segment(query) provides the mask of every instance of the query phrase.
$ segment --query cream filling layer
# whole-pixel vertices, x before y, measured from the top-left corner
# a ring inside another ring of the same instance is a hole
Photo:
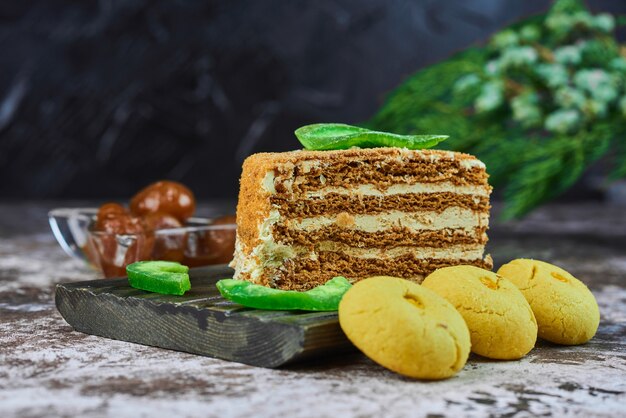
[[[366,232],[380,232],[393,227],[405,227],[412,231],[427,230],[436,230],[448,228],[453,229],[463,229],[469,232],[477,227],[488,226],[489,214],[459,207],[449,207],[440,213],[432,211],[422,211],[414,212],[392,211],[379,214],[359,215],[347,215],[352,217],[353,223],[350,229]],[[306,231],[313,231],[324,227],[333,225],[337,223],[337,216],[318,216],[307,218],[286,220],[285,224],[290,228]]]
[[[285,260],[296,257],[296,251],[290,246],[276,243],[273,238],[272,233],[273,225],[281,221],[280,213],[276,210],[271,210],[269,214],[258,227],[258,235],[260,242],[250,253],[246,252],[237,234],[236,238],[234,258],[230,265],[235,269],[235,278],[240,278],[240,273],[244,273],[249,274],[252,282],[259,282],[264,270],[268,268],[276,268],[281,266]]]

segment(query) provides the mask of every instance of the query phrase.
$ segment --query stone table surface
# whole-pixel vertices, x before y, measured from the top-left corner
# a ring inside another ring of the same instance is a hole
[[[518,416],[626,416],[626,208],[596,204],[547,206],[521,222],[493,225],[489,247],[497,266],[517,257],[533,257],[563,266],[589,285],[600,305],[601,321],[597,336],[584,346],[568,347],[539,342],[532,352],[520,361],[491,361],[473,355],[459,375],[444,381],[427,382],[408,379],[380,367],[357,352],[350,353],[271,370],[77,333],[64,321],[54,307],[53,295],[55,283],[97,279],[99,274],[64,254],[53,238],[46,221],[46,210],[71,202],[0,203],[0,416],[120,416],[217,416],[224,417],[277,416],[300,417],[381,416]],[[215,205],[204,205],[205,211],[215,210]],[[228,207],[229,203],[218,205],[220,210]]]

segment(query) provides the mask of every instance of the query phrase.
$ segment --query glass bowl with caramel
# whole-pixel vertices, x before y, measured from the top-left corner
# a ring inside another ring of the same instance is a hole
[[[230,215],[212,219],[193,217],[196,203],[192,192],[182,184],[170,181],[159,181],[148,186],[137,193],[131,200],[128,208],[118,203],[107,203],[97,208],[67,208],[55,209],[49,213],[49,221],[55,237],[66,253],[87,262],[102,271],[105,277],[126,276],[125,267],[133,262],[147,260],[163,260],[179,262],[190,267],[228,263],[233,258],[236,228],[235,216]]]
[[[139,230],[129,233],[119,233],[94,229],[96,225],[98,208],[62,208],[53,210],[49,214],[49,221],[55,237],[65,252],[71,256],[85,261],[102,271],[105,277],[126,276],[125,267],[130,263],[143,260],[160,260],[177,261],[190,267],[227,263],[231,261],[234,250],[236,223],[234,216],[226,216],[212,219],[191,217],[186,220],[183,226],[178,227],[150,230]]]

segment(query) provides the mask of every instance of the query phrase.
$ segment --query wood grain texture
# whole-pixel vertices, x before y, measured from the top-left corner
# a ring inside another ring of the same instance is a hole
[[[57,308],[66,321],[78,331],[109,338],[213,357],[258,366],[272,368],[303,359],[331,352],[348,350],[351,346],[339,326],[337,312],[266,311],[246,308],[222,298],[215,286],[217,280],[232,276],[232,270],[225,266],[212,266],[190,270],[192,289],[183,296],[163,295],[131,288],[126,278],[106,279],[57,285],[55,299]]]

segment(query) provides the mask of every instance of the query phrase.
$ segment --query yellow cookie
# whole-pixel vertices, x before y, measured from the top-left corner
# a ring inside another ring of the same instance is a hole
[[[518,359],[527,354],[534,346],[537,336],[537,325],[532,310],[522,294],[513,283],[489,271],[472,266],[456,266],[438,269],[423,281],[422,286],[432,290],[453,304],[463,317],[469,329],[471,337],[472,352],[492,359]]]
[[[526,259],[517,259],[503,265],[497,273],[507,278],[520,288],[530,305],[536,317],[539,329],[538,333],[539,337],[552,342],[568,345],[582,344],[591,339],[595,334],[599,325],[600,315],[597,303],[593,295],[585,285],[566,271],[548,263],[536,260]]]
[[[462,318],[452,305],[431,291],[406,280],[393,277],[380,276],[366,279],[356,283],[343,297],[339,306],[339,319],[341,327],[351,342],[370,358],[381,365],[403,375],[423,379],[439,379],[451,376],[458,372],[466,363],[470,348],[469,332]]]

